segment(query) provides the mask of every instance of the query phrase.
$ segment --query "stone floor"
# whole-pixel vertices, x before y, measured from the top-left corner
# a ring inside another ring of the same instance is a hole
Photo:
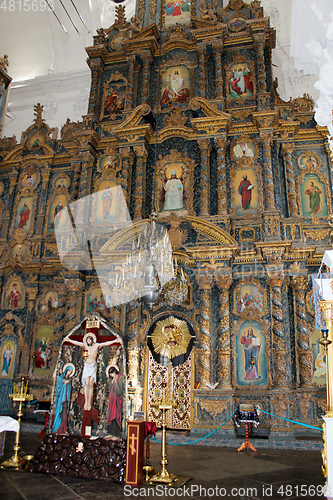
[[[265,499],[293,499],[297,498],[310,499],[324,498],[320,493],[321,487],[325,484],[321,471],[321,457],[319,451],[302,451],[258,449],[257,453],[243,451],[238,453],[236,449],[198,446],[168,446],[169,472],[183,476],[192,476],[192,479],[179,489],[173,488],[164,491],[164,486],[145,486],[133,491],[127,486],[109,481],[98,481],[60,475],[38,474],[18,471],[0,470],[0,500],[56,500],[77,499],[92,500],[134,498],[203,498]],[[33,454],[38,446],[39,440],[36,433],[25,432],[22,436],[22,454]],[[159,469],[160,446],[152,442],[151,451],[151,462],[157,472]],[[4,458],[9,458],[12,454],[15,433],[7,433]]]

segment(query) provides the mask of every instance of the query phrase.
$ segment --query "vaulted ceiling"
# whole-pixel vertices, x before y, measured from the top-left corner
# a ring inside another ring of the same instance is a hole
[[[89,88],[89,70],[86,63],[85,47],[92,45],[92,38],[98,28],[108,28],[114,22],[116,3],[110,0],[14,0],[15,8],[10,12],[7,1],[7,10],[0,14],[1,19],[0,42],[1,51],[9,56],[9,74],[13,79],[12,88],[8,105],[9,109],[4,131],[4,135],[20,134],[33,118],[33,104],[39,101],[49,108],[48,124],[60,128],[66,119],[66,113],[72,120],[76,119],[84,108]],[[314,88],[315,76],[307,76],[295,69],[293,60],[290,56],[290,48],[292,0],[262,0],[265,14],[271,18],[271,23],[277,32],[277,46],[273,54],[274,76],[278,76],[280,96],[284,99],[294,98],[306,92],[318,99],[318,91]],[[61,99],[57,101],[58,92],[69,89],[74,84],[76,90],[75,101],[82,104],[81,108],[68,104],[74,96],[67,94],[67,109],[63,98],[63,111],[59,112]],[[126,0],[122,3],[126,8],[126,16],[129,20],[135,9],[135,0]],[[224,0],[225,6],[229,0]]]

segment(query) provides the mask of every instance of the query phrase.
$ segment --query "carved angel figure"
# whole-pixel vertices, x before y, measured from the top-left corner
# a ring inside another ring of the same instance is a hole
[[[137,33],[141,31],[141,24],[139,18],[135,14],[131,19],[130,24],[130,28],[132,32],[132,36]]]

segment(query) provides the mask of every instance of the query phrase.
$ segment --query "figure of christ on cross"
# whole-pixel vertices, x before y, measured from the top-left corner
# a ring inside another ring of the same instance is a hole
[[[73,344],[84,348],[86,353],[82,375],[82,382],[84,390],[84,396],[85,400],[84,405],[84,410],[88,411],[91,410],[91,405],[93,394],[94,383],[96,382],[97,360],[98,349],[105,346],[109,346],[120,341],[117,339],[100,343],[98,343],[95,334],[88,331],[88,333],[84,335],[82,342],[71,339],[70,334],[64,337],[63,341],[67,341]]]

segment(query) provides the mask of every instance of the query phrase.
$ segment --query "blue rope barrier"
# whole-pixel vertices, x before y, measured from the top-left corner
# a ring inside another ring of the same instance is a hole
[[[210,433],[208,435],[188,443],[166,443],[169,445],[178,445],[176,446],[183,445],[190,445],[197,442],[201,441],[209,437],[216,432],[222,427],[231,419],[238,409],[238,407],[227,420],[216,429]],[[159,443],[161,443],[161,441],[160,441],[155,438],[150,438],[150,439]]]
[[[210,433],[208,435],[188,443],[166,443],[169,445],[177,445],[175,446],[184,445],[190,445],[203,440],[209,437],[216,432],[228,422],[236,412],[238,408],[237,408],[227,420],[216,429]],[[306,424],[279,416],[265,411],[261,409],[260,410],[261,412],[289,422],[294,423],[301,426],[307,427],[313,429],[322,431],[322,428],[320,428]],[[159,443],[162,442],[154,438],[149,438],[152,440]]]
[[[28,406],[40,401],[41,400],[35,400],[33,401],[28,403],[22,406],[24,407]]]
[[[294,423],[298,425],[314,429],[322,431],[322,428],[315,427],[310,425],[306,424],[296,421],[292,420],[282,417],[279,416],[265,411],[261,409],[260,408],[260,412],[262,412],[269,415],[285,420],[289,422]]]
[[[23,404],[23,408],[24,408],[35,403],[41,401],[39,400],[35,400],[33,401],[28,403],[24,405]],[[14,408],[12,408],[9,410],[3,411],[2,414],[10,413],[10,412],[14,411]]]

